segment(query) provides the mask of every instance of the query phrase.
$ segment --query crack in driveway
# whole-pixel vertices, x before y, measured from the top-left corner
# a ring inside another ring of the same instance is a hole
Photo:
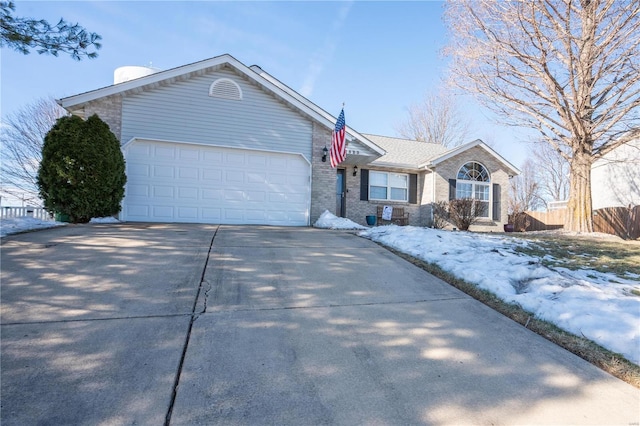
[[[182,371],[184,364],[194,323],[197,319],[206,309],[206,298],[211,286],[205,291],[205,302],[203,311],[199,313],[195,312],[203,285],[206,281],[204,279],[207,267],[215,238],[219,228],[218,226],[215,230],[210,242],[208,252],[203,266],[199,284],[194,301],[191,314],[191,318],[189,324],[178,368],[174,382],[171,399],[165,419],[165,426],[170,425],[172,414],[176,399]]]

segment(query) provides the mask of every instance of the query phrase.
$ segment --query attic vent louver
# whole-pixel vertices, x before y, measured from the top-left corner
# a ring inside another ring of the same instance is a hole
[[[227,78],[220,78],[212,83],[209,90],[209,96],[214,97],[227,99],[234,100],[242,100],[242,93],[241,89],[238,84],[231,80]]]

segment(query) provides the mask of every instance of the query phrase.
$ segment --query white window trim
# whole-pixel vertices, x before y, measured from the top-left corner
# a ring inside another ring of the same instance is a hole
[[[374,201],[404,202],[409,202],[409,182],[410,176],[406,173],[400,173],[370,170],[369,175],[369,183],[368,187],[369,195],[368,199]],[[384,199],[380,198],[376,198],[371,196],[371,186],[381,186],[379,185],[371,185],[371,173],[387,174],[387,198]],[[394,174],[399,175],[406,176],[407,187],[403,188],[391,186],[389,176],[390,174]],[[406,189],[406,199],[402,200],[396,200],[390,198],[392,188],[401,189]]]
[[[471,181],[467,180],[456,179],[456,199],[458,199],[457,194],[459,184],[470,184],[472,185],[471,189],[472,199],[476,199],[475,195],[476,193],[476,185],[484,186],[488,188],[489,197],[487,201],[479,200],[479,201],[488,203],[487,213],[486,216],[479,216],[479,218],[484,219],[490,219],[492,216],[492,196],[493,198],[492,189],[492,185],[490,181],[488,182]]]
[[[489,196],[487,201],[479,200],[488,203],[488,207],[486,212],[486,216],[479,216],[480,219],[485,219],[490,220],[493,216],[493,196],[491,174],[488,169],[485,165],[478,161],[473,160],[471,161],[467,161],[460,166],[456,175],[456,199],[457,199],[458,184],[470,184],[472,185],[471,189],[472,199],[476,199],[475,195],[476,193],[476,185],[486,186],[488,189]],[[488,180],[486,181],[464,180],[457,177],[463,167],[469,163],[477,163],[483,167],[487,174]]]

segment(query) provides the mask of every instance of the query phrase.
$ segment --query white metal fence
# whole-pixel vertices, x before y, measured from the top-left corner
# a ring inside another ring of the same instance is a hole
[[[50,213],[43,208],[39,207],[0,207],[0,218],[4,219],[7,218],[32,217],[36,219],[48,221],[53,221],[54,219]]]

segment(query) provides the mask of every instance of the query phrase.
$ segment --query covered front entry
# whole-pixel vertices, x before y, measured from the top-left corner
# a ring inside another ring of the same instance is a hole
[[[305,226],[309,224],[310,189],[310,164],[302,155],[182,143],[134,139],[125,148],[127,175],[126,193],[121,218],[126,221],[237,224],[257,224],[295,226]]]
[[[336,192],[336,216],[341,217],[346,217],[346,188],[345,169],[337,169]]]

